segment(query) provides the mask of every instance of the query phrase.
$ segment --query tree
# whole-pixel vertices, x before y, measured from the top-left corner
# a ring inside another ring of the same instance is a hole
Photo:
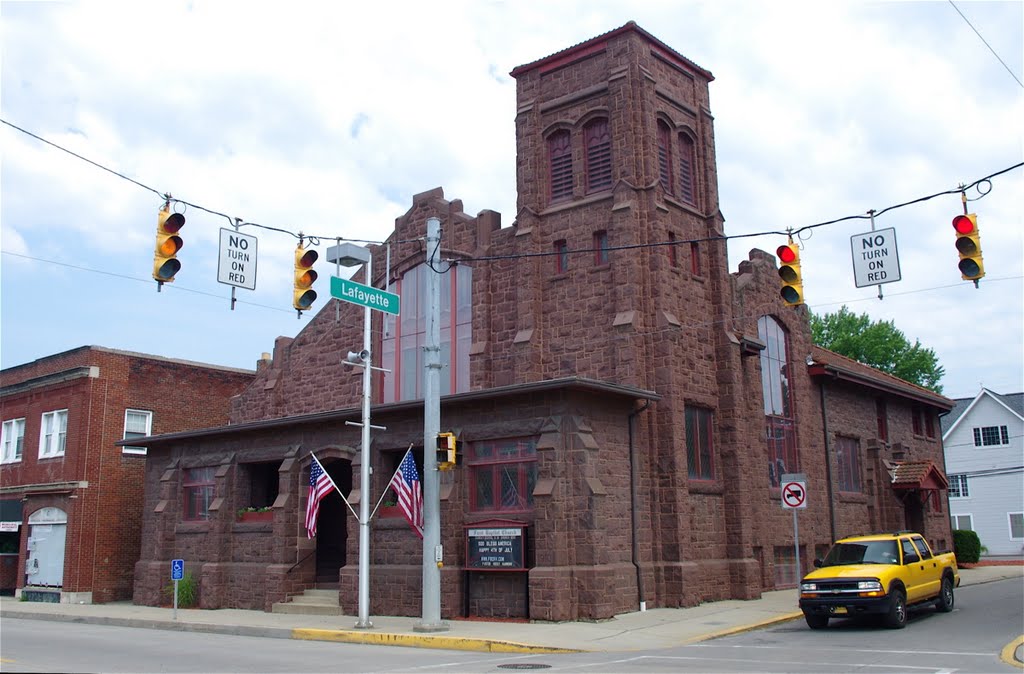
[[[945,372],[932,349],[923,348],[917,339],[912,345],[902,332],[896,328],[893,321],[872,321],[867,314],[855,315],[844,305],[838,312],[821,315],[810,313],[810,325],[814,343],[852,359],[941,394],[943,389],[939,383]]]

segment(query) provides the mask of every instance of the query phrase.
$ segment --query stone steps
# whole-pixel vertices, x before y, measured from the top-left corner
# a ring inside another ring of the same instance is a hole
[[[287,601],[275,603],[272,608],[272,613],[287,614],[318,615],[344,615],[338,601],[338,591],[330,589],[307,589],[303,594],[291,596]]]

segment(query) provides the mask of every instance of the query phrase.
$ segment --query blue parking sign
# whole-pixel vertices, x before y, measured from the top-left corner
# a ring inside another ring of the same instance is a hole
[[[174,559],[171,563],[171,579],[175,581],[182,580],[184,573],[184,559]]]

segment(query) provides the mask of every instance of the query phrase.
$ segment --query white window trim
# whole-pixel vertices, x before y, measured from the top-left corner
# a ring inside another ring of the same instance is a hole
[[[39,449],[38,457],[41,459],[65,456],[66,446],[67,424],[68,410],[66,409],[55,410],[41,414]],[[51,435],[51,442],[47,444],[47,425],[46,421],[48,417],[56,424],[54,431]],[[60,447],[60,438],[62,431],[64,435],[64,446]],[[60,428],[59,420],[63,420],[63,432]]]
[[[947,490],[949,500],[954,500],[967,499],[971,498],[970,493],[969,481],[966,474],[951,474],[948,476],[951,484],[956,477],[958,495],[953,495],[951,490]],[[965,484],[967,487],[967,496],[963,495]]]
[[[969,530],[974,531],[973,522],[973,515],[968,513],[966,514],[951,514],[951,521],[955,518],[968,518],[969,522]]]
[[[128,416],[132,413],[145,415],[146,419],[145,437],[151,435],[152,431],[152,427],[153,411],[129,408],[125,410],[123,439],[127,439],[127,434]],[[122,453],[129,455],[147,455],[147,448],[138,446],[122,446]]]
[[[1024,513],[1020,512],[1008,512],[1008,533],[1011,540],[1024,540],[1024,536],[1020,537],[1013,537],[1012,517],[1015,515],[1019,515],[1024,520]],[[1022,530],[1024,530],[1024,522],[1022,522]]]
[[[0,440],[0,446],[2,453],[0,457],[0,463],[17,463],[23,459],[24,451],[25,417],[3,421],[2,429],[2,440]],[[22,444],[22,456],[17,456],[16,452],[17,442],[20,437]]]

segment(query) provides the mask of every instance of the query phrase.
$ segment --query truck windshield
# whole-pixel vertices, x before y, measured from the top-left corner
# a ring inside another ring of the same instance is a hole
[[[857,564],[898,564],[899,559],[895,541],[889,540],[887,541],[868,541],[853,543],[839,543],[833,546],[822,562],[822,566]]]

